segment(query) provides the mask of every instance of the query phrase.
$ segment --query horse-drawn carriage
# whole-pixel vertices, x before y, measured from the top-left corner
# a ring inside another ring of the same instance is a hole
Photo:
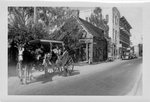
[[[45,72],[45,77],[47,77],[49,72],[49,69],[51,69],[51,73],[58,71],[64,72],[64,75],[71,74],[74,68],[74,63],[72,58],[69,54],[62,41],[51,40],[47,40],[40,39],[36,40],[33,40],[29,42],[26,48],[24,48],[26,51],[23,50],[22,52],[24,53],[20,54],[19,55],[20,58],[20,55],[25,56],[21,59],[23,60],[18,60],[17,67],[17,72],[21,82],[25,79],[25,83],[27,83],[27,80],[31,81],[33,76],[32,73],[33,69],[42,71],[41,70]],[[28,52],[28,54],[25,54],[25,52]],[[23,63],[25,60],[25,64]],[[30,57],[31,56],[33,57]]]

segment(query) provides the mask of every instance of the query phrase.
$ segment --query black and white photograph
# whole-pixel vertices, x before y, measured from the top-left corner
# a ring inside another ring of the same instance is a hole
[[[146,21],[144,16],[145,12],[145,8],[141,6],[129,6],[109,5],[103,6],[97,4],[90,6],[90,2],[86,7],[83,2],[82,4],[73,6],[57,4],[55,5],[31,5],[18,5],[20,4],[13,5],[9,4],[5,7],[6,11],[6,40],[6,69],[6,93],[7,97],[22,97],[26,96],[30,99],[29,97],[42,97],[67,97],[72,96],[76,97],[81,96],[93,96],[100,97],[104,96],[111,97],[109,96],[136,97],[142,97],[144,95],[144,83],[147,79],[143,79],[145,67],[143,64],[144,63],[144,47],[148,48],[149,44],[144,44],[144,33]]]
[[[142,95],[142,56],[143,52],[142,35],[142,8],[135,8],[99,7],[19,7],[8,7],[8,94],[11,95],[102,95],[106,96],[113,95]]]

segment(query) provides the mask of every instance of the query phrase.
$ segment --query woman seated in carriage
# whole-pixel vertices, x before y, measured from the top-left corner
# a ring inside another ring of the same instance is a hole
[[[49,52],[51,53],[45,53],[44,60],[43,61],[43,65],[48,66],[52,68],[54,68],[54,67],[59,69],[60,72],[63,68],[65,75],[67,73],[67,69],[66,66],[69,56],[68,52],[65,47],[63,50],[63,53],[61,49],[59,49],[58,45],[56,48],[51,51]],[[57,56],[57,59],[54,58]]]

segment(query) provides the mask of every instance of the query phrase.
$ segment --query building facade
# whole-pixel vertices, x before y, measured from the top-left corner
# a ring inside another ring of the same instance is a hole
[[[103,61],[107,59],[107,42],[104,36],[104,32],[103,30],[98,28],[99,27],[96,27],[90,23],[85,20],[82,19],[78,17],[72,17],[71,19],[70,17],[70,21],[69,19],[66,24],[64,24],[60,30],[61,33],[56,33],[60,35],[55,35],[54,39],[59,40],[63,40],[63,39],[67,33],[65,33],[63,32],[65,27],[70,25],[74,22],[77,22],[74,24],[73,25],[77,24],[78,26],[78,27],[82,33],[81,32],[78,36],[78,39],[81,45],[77,50],[76,48],[76,53],[75,57],[78,57],[78,62],[86,62],[90,63],[95,62]]]
[[[130,25],[124,16],[120,18],[120,38],[119,36],[120,40],[120,46],[121,44],[120,49],[120,55],[123,55],[124,53],[127,49],[128,48],[130,48],[130,38],[131,36],[130,29],[132,29],[131,25]]]
[[[143,43],[139,43],[141,44],[138,44],[139,50],[139,56],[141,56],[142,58],[143,54]]]
[[[102,12],[106,19],[108,19],[109,31],[109,36],[111,39],[111,53],[114,59],[115,57],[115,59],[119,58],[119,39],[120,41],[119,36],[120,32],[119,27],[120,18],[120,14],[119,10],[115,7],[111,7],[113,8],[103,8]]]
[[[119,36],[120,32],[119,28],[120,14],[119,10],[115,7],[111,7],[107,8],[102,8],[102,13],[103,17],[102,18],[108,21],[109,30],[108,33],[108,37],[111,39],[108,39],[110,43],[108,50],[111,54],[112,57],[113,55],[113,58],[119,58],[119,46],[120,48],[119,44],[120,46],[119,42],[120,43],[119,39],[120,41]],[[80,12],[79,16],[83,19],[88,21],[88,17],[90,17],[93,12],[94,9],[87,9],[89,10],[84,10],[80,11]]]

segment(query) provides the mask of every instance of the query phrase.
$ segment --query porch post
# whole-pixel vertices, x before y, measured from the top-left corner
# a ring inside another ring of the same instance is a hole
[[[89,59],[88,58],[89,54],[88,51],[89,50],[88,47],[88,41],[86,44],[86,61],[88,62]]]
[[[90,52],[89,50],[90,55],[88,56],[90,56],[89,63],[90,65],[93,61],[93,39],[91,39],[90,50],[89,48]]]

